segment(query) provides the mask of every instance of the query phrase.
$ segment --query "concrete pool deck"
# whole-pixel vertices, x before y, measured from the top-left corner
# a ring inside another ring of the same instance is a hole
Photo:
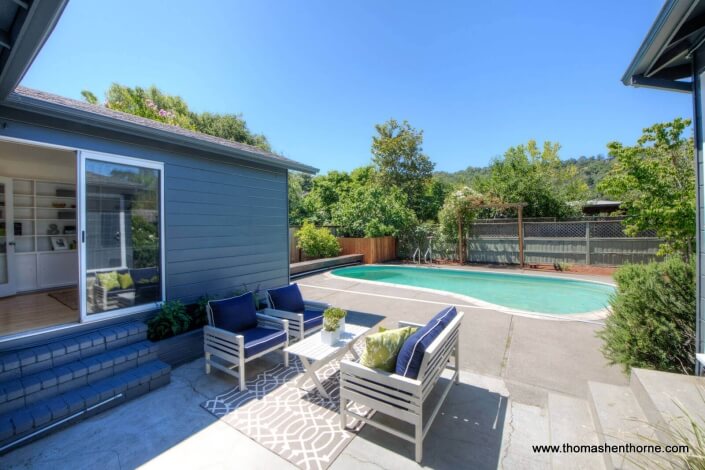
[[[594,336],[600,325],[593,322],[555,321],[517,316],[464,304],[460,309],[466,313],[461,335],[461,385],[454,387],[426,440],[424,466],[428,468],[561,468],[565,467],[602,468],[603,462],[601,455],[533,454],[530,445],[554,442],[592,442],[595,438],[586,399],[588,380],[624,385],[629,381],[618,368],[607,365],[599,350],[601,341]],[[168,386],[0,457],[2,468],[137,468],[294,468],[291,464],[212,416],[199,406],[204,400],[233,387],[235,382],[222,374],[204,375],[202,358],[173,370],[172,381]],[[448,296],[368,284],[318,274],[298,279],[306,298],[325,301],[347,309],[385,316],[382,325],[394,325],[397,320],[426,321],[444,305],[458,303]],[[411,445],[367,426],[332,464],[331,469],[373,469],[416,468]],[[269,367],[279,356],[254,361],[248,375]]]

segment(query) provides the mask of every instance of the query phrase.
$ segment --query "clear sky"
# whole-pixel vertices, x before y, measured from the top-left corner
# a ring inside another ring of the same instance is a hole
[[[277,152],[327,171],[333,169],[347,170],[368,163],[374,124],[395,117],[425,131],[424,149],[440,170],[455,171],[471,165],[482,166],[509,147],[531,139],[559,141],[563,146],[562,158],[604,153],[607,141],[635,142],[643,127],[679,116],[692,116],[690,95],[622,86],[620,79],[660,8],[663,0],[519,1],[380,1],[376,0],[318,1],[263,0],[194,2],[178,0],[71,0],[58,26],[21,84],[78,99],[83,88],[93,90],[100,98],[111,82],[145,86],[153,84],[170,93],[181,95],[194,110],[242,113],[252,130],[266,134]]]

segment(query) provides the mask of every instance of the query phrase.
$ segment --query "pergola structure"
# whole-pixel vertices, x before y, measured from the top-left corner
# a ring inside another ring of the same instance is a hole
[[[517,211],[518,236],[519,254],[520,266],[524,267],[524,250],[523,219],[523,208],[527,206],[527,203],[504,203],[498,202],[496,203],[491,203],[471,204],[472,207],[478,209],[516,209]],[[458,242],[459,260],[460,264],[464,263],[466,249],[465,238],[463,235],[463,217],[459,208],[457,216],[458,222]],[[472,198],[467,197],[466,200],[470,200]]]

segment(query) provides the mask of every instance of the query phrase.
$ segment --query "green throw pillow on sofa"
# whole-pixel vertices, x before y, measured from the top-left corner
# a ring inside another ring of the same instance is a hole
[[[121,289],[128,289],[132,287],[133,287],[134,283],[130,273],[121,274],[117,274],[119,284]]]
[[[105,290],[109,291],[120,288],[120,284],[118,278],[118,274],[115,270],[110,272],[100,273],[97,274],[98,281],[99,279],[100,284]]]
[[[416,327],[406,327],[395,329],[386,329],[380,326],[380,332],[369,335],[365,338],[366,346],[360,359],[360,364],[372,368],[383,370],[389,372],[394,372],[398,355],[401,348],[404,343],[417,329]]]

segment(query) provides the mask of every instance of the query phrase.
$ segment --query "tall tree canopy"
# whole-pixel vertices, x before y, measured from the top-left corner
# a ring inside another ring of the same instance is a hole
[[[385,186],[394,186],[400,189],[407,196],[409,205],[419,216],[421,212],[421,202],[426,185],[430,183],[435,165],[423,151],[423,131],[414,129],[406,120],[400,123],[396,119],[391,119],[386,122],[375,126],[376,132],[372,139],[372,162],[377,170],[380,183]]]
[[[198,113],[190,110],[187,104],[181,97],[167,94],[154,86],[148,88],[136,87],[130,87],[114,83],[106,90],[104,105],[108,108],[147,118],[214,136],[255,146],[267,151],[271,150],[268,140],[264,135],[251,132],[242,116],[238,114]],[[97,96],[89,90],[82,90],[82,95],[87,102],[99,105]]]
[[[656,230],[658,236],[666,241],[661,247],[661,254],[679,252],[687,259],[694,250],[696,204],[695,191],[694,146],[692,138],[682,136],[691,121],[687,119],[678,118],[671,122],[657,124],[645,129],[642,136],[634,146],[625,146],[617,141],[608,144],[610,154],[615,160],[614,166],[598,186],[600,190],[621,202],[629,217],[625,220],[625,231],[632,236],[644,230]]]
[[[560,144],[546,141],[540,149],[535,140],[531,140],[525,145],[519,145],[506,151],[503,157],[492,161],[487,175],[479,176],[476,180],[476,189],[482,193],[507,203],[527,203],[523,213],[528,217],[563,217],[576,214],[580,209],[580,202],[585,200],[588,194],[588,187],[579,175],[575,167],[562,165],[559,156]]]

